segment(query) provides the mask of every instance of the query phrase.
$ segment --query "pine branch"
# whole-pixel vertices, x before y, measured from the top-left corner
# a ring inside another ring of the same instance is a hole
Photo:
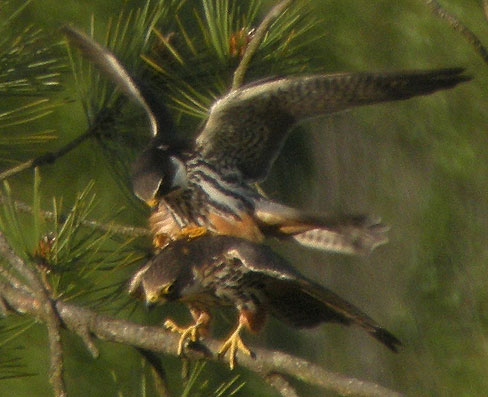
[[[60,328],[61,324],[54,306],[55,303],[51,300],[45,287],[42,283],[40,279],[30,267],[18,256],[14,252],[4,236],[0,231],[0,254],[7,259],[7,260],[16,271],[25,278],[33,290],[37,308],[37,316],[41,317],[47,326],[49,342],[51,363],[50,368],[50,382],[52,383],[56,396],[62,397],[67,395],[63,376],[64,369],[63,358],[63,352],[61,343]]]
[[[69,330],[78,334],[80,329],[84,328],[97,339],[128,345],[158,353],[162,353],[176,356],[179,336],[156,326],[145,326],[99,314],[92,310],[68,303],[61,300],[55,300],[54,305],[64,326]],[[257,373],[264,377],[271,373],[278,373],[292,376],[304,382],[330,390],[342,395],[397,397],[401,394],[374,383],[344,376],[324,369],[303,359],[284,353],[261,348],[255,348],[256,360],[246,356],[239,357],[239,364],[249,370]],[[16,288],[4,281],[0,281],[0,295],[12,310],[34,316],[46,321],[42,314],[42,306],[38,299]],[[222,342],[210,339],[205,343],[211,351],[217,351]],[[190,350],[187,355],[191,358],[202,358],[201,354],[194,355]],[[215,355],[211,360],[217,360]]]
[[[488,51],[479,38],[455,16],[446,11],[436,0],[424,0],[426,4],[431,10],[433,14],[441,19],[445,20],[453,29],[461,34],[472,46],[478,54],[483,59],[486,64],[488,64]],[[488,2],[485,0],[483,2],[483,9],[486,17],[488,20]]]
[[[4,267],[0,266],[0,277],[6,280],[15,288],[22,290],[26,293],[33,295],[33,294],[32,290],[15,276],[8,270],[3,268]]]
[[[265,378],[266,382],[278,391],[282,396],[287,397],[299,397],[296,391],[285,378],[282,374],[276,373],[269,373]]]

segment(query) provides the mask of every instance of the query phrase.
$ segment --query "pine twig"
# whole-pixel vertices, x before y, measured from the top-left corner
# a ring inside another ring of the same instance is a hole
[[[234,73],[231,91],[238,89],[243,83],[246,72],[253,56],[259,47],[270,25],[275,18],[282,14],[287,7],[289,7],[294,0],[283,0],[272,8],[263,20],[257,29],[251,41],[250,41],[240,62]]]
[[[67,396],[63,375],[64,370],[63,355],[60,332],[60,321],[55,310],[54,303],[50,298],[43,284],[33,270],[29,268],[19,256],[15,254],[2,232],[0,232],[0,254],[7,259],[7,260],[18,273],[23,276],[32,288],[37,302],[38,312],[37,314],[44,320],[47,326],[50,351],[50,381],[57,397],[63,397]]]
[[[23,172],[25,170],[48,164],[52,164],[57,160],[73,150],[89,138],[96,137],[102,129],[107,120],[111,118],[110,112],[105,110],[99,113],[93,123],[85,132],[66,144],[55,152],[49,152],[27,161],[0,173],[0,181]]]
[[[146,236],[150,235],[150,231],[146,228],[122,225],[109,223],[109,224],[91,220],[82,220],[81,225],[97,230],[105,232],[109,231],[118,234],[134,237]],[[16,211],[30,214],[34,214],[34,209],[29,205],[21,201],[16,200],[13,204]],[[40,213],[43,218],[49,220],[57,220],[53,211],[42,210]],[[0,204],[4,203],[8,200],[4,196],[0,194]]]
[[[55,152],[49,152],[20,164],[5,171],[0,174],[0,181],[15,175],[23,171],[47,164],[52,164],[59,158],[63,156],[69,152],[74,149],[90,137],[93,136],[96,129],[91,128],[83,134],[79,136]]]
[[[474,33],[460,21],[457,17],[452,14],[448,13],[436,0],[424,0],[426,4],[431,10],[434,15],[446,21],[453,29],[461,34],[472,46],[475,50],[482,58],[484,62],[488,64],[488,51],[482,43]],[[484,0],[483,5],[485,12],[485,17],[487,12],[488,6],[488,2]]]
[[[150,236],[150,231],[146,228],[130,226],[121,225],[115,224],[106,224],[91,220],[85,220],[80,223],[84,226],[92,228],[97,230],[104,231],[110,231],[114,233],[136,237],[145,236]]]
[[[99,339],[128,345],[154,352],[168,354],[176,356],[179,336],[156,326],[145,326],[99,314],[89,309],[65,302],[61,300],[56,300],[55,305],[61,320],[68,330],[76,333],[82,323],[93,336]],[[391,397],[400,397],[401,394],[374,383],[352,378],[326,370],[308,361],[285,353],[255,347],[256,359],[245,356],[239,357],[239,364],[251,371],[261,374],[264,378],[270,373],[275,372],[292,376],[305,382],[344,395]],[[13,287],[6,282],[0,281],[0,295],[5,300],[9,307],[21,313],[38,316],[41,309],[37,299]],[[213,351],[217,351],[222,342],[215,340],[206,340],[205,344]],[[188,351],[187,356],[191,357],[192,352]],[[197,357],[202,358],[200,353]]]

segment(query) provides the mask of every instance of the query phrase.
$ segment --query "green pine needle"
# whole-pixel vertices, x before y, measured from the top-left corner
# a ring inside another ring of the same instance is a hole
[[[112,230],[104,232],[88,229],[82,223],[90,218],[95,205],[95,196],[92,192],[94,184],[90,183],[79,195],[67,215],[61,217],[61,204],[54,200],[54,213],[58,214],[57,221],[53,222],[51,226],[53,240],[48,254],[45,258],[47,267],[50,271],[48,279],[53,289],[54,296],[62,296],[64,300],[83,299],[93,305],[101,305],[116,301],[122,294],[126,299],[125,290],[119,287],[126,282],[126,274],[120,270],[141,260],[145,256],[133,248],[134,238],[126,238],[122,241],[115,240]],[[101,220],[109,225],[110,220]]]
[[[147,0],[143,8],[127,12],[122,10],[117,18],[109,20],[106,26],[103,40],[97,40],[103,45],[113,51],[128,71],[135,72],[140,68],[141,60],[140,56],[142,52],[146,51],[151,43],[151,31],[158,21],[169,17],[178,2],[176,0],[166,1],[153,2]],[[80,97],[86,114],[87,119],[90,125],[94,123],[98,115],[102,112],[112,111],[114,117],[120,117],[120,106],[126,99],[111,82],[107,81],[90,63],[70,52],[70,59]],[[92,17],[89,31],[92,37],[94,36],[94,17]]]
[[[13,22],[31,1],[27,1],[8,15],[2,15],[4,21],[0,26],[0,99],[0,130],[1,134],[0,143],[0,155],[1,161],[11,164],[25,158],[26,155],[33,156],[39,153],[40,145],[51,141],[56,138],[52,130],[37,126],[38,121],[53,113],[58,107],[64,104],[66,100],[49,98],[62,91],[61,79],[66,69],[65,58],[61,53],[59,43],[53,43],[52,37],[40,29],[30,25],[20,28]],[[8,14],[8,8],[4,1],[0,10],[0,14]]]
[[[52,40],[42,30],[29,26],[20,31],[14,28],[9,24],[4,24],[0,29],[0,97],[23,96],[37,96],[62,90],[60,81],[62,73],[66,70],[64,60],[60,53],[59,44],[49,44]]]
[[[206,379],[206,374],[204,370],[207,364],[205,361],[199,361],[194,366],[186,383],[183,391],[181,395],[182,397],[195,396],[210,396],[219,397],[234,396],[245,386],[246,382],[240,382],[240,375],[236,375],[229,380],[222,383],[214,389],[209,379]]]
[[[0,110],[0,161],[9,164],[14,164],[25,158],[26,156],[33,157],[37,156],[41,153],[45,153],[45,145],[57,139],[57,135],[53,129],[42,129],[42,127],[37,127],[37,121],[51,114],[62,105],[66,103],[66,100],[53,100],[46,98],[40,98],[12,108]]]
[[[236,384],[240,379],[240,375],[237,375],[227,382],[222,383],[222,384],[215,392],[215,397],[233,396],[235,395],[245,386],[246,382],[242,382],[236,385]]]
[[[197,385],[197,381],[201,375],[206,363],[202,361],[200,361],[196,363],[191,372],[187,382],[186,381],[185,387],[181,395],[181,397],[186,397],[193,396],[194,394],[193,388]]]
[[[46,116],[52,113],[56,107],[60,106],[60,102],[53,102],[46,98],[42,98],[17,107],[0,113],[0,128],[5,129],[9,127],[16,126],[34,121]]]
[[[32,241],[37,237],[32,234],[32,228],[25,228],[23,222],[20,217],[15,208],[14,200],[12,196],[12,192],[8,182],[4,180],[2,196],[3,201],[0,207],[0,229],[6,236],[15,252],[24,259],[28,258],[30,252],[32,251],[33,247]]]
[[[24,349],[24,347],[15,344],[16,340],[19,338],[35,324],[34,320],[22,318],[17,318],[14,321],[10,319],[7,326],[5,321],[0,321],[0,380],[21,378],[28,376],[33,376],[38,374],[26,371],[26,366],[22,363],[22,359],[18,356]]]
[[[127,238],[122,241],[115,241],[112,231],[100,231],[86,228],[83,223],[88,220],[95,206],[94,183],[90,183],[77,197],[69,211],[63,215],[62,200],[53,199],[53,211],[55,219],[47,221],[43,218],[41,207],[42,198],[40,192],[41,180],[37,168],[34,173],[32,214],[26,215],[17,212],[9,184],[4,182],[3,202],[0,208],[0,229],[5,234],[16,253],[28,263],[33,265],[46,275],[55,297],[61,297],[65,300],[84,297],[85,300],[89,299],[94,305],[112,302],[125,292],[119,287],[126,279],[126,273],[119,271],[141,260],[145,255],[133,249],[133,238]]]
[[[157,86],[164,86],[163,95],[165,102],[176,111],[199,121],[207,116],[209,108],[214,101],[229,90],[233,74],[248,43],[252,38],[253,29],[258,26],[262,18],[263,0],[255,0],[243,4],[226,0],[201,0],[202,8],[180,8],[181,15],[174,16],[177,25],[161,25],[163,30],[156,30],[157,43],[151,52],[143,56],[144,61],[161,77],[153,84]],[[304,64],[309,64],[311,54],[306,54],[304,42],[309,45],[323,37],[312,33],[313,27],[317,25],[317,20],[309,11],[306,2],[299,3],[274,21],[268,33],[265,37],[248,70],[248,82],[273,75],[285,75],[301,72]]]

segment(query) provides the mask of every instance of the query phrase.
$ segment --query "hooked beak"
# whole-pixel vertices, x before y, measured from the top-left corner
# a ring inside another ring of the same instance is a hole
[[[158,296],[157,298],[153,296],[146,296],[145,302],[145,306],[147,310],[148,310],[159,304],[161,304],[165,302],[166,300],[164,296]]]
[[[146,204],[150,207],[152,208],[156,207],[159,202],[159,200],[155,198],[153,198],[151,199],[145,200]]]

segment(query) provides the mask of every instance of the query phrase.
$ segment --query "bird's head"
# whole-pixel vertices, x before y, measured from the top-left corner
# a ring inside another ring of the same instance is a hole
[[[129,283],[129,293],[135,297],[145,301],[146,305],[150,307],[156,304],[161,304],[167,301],[172,301],[180,299],[187,289],[194,282],[191,269],[190,258],[178,250],[171,249],[174,247],[170,247],[164,250],[153,258],[133,275]]]
[[[153,139],[148,147],[133,164],[132,171],[132,181],[135,194],[150,205],[155,205],[161,196],[183,186],[186,182],[186,173],[183,161],[180,160],[177,154],[181,149],[182,142],[178,136],[171,116],[160,97],[156,95],[150,84],[140,80],[125,68],[111,51],[97,43],[88,35],[70,26],[65,26],[61,29],[71,44],[80,49],[83,56],[95,65],[129,98],[144,109],[150,124],[150,128]]]
[[[163,284],[149,283],[145,283],[143,279],[144,296],[146,307],[151,307],[159,303],[160,304],[164,303],[169,300],[173,300],[177,299],[176,288],[175,280],[169,281]]]
[[[152,207],[156,205],[161,197],[171,192],[185,187],[187,183],[187,179],[186,168],[184,163],[175,152],[175,150],[166,145],[153,142],[150,146],[143,151],[132,165],[132,184],[135,195]]]

